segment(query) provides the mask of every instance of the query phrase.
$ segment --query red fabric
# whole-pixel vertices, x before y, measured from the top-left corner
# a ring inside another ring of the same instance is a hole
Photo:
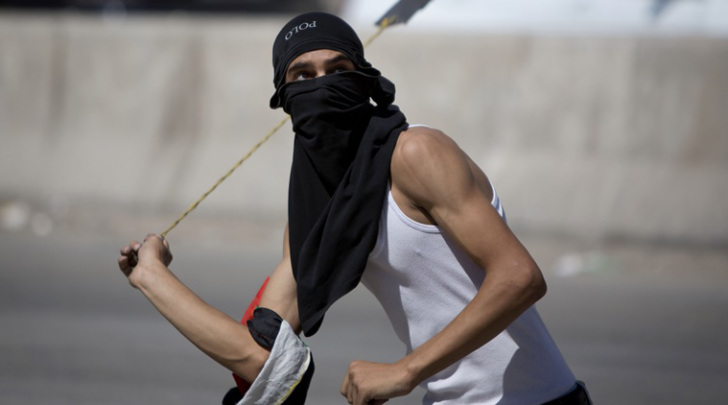
[[[242,318],[241,323],[246,326],[248,320],[252,319],[255,308],[257,308],[260,302],[261,298],[269,280],[269,277],[265,279],[265,280],[257,293],[254,298],[249,305]],[[244,395],[250,387],[251,383],[246,381],[237,375],[233,373],[233,377],[236,383],[236,384],[242,395]]]

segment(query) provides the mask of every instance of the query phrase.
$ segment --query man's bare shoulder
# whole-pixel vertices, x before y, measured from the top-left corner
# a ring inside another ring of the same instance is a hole
[[[411,127],[401,133],[395,149],[393,158],[397,163],[401,163],[407,165],[421,165],[424,160],[431,161],[431,159],[441,157],[449,152],[455,152],[460,151],[458,147],[450,137],[442,131],[434,128],[422,126]]]
[[[488,196],[493,196],[489,181],[483,172],[467,155],[450,136],[435,128],[418,126],[409,128],[401,134],[394,151],[391,164],[393,186],[409,196],[415,201],[419,201],[430,198],[434,195],[449,195],[454,194],[459,190],[467,190],[474,185]]]
[[[433,203],[436,196],[448,194],[450,188],[468,180],[471,176],[467,158],[454,141],[442,131],[427,127],[411,127],[400,135],[392,157],[391,166],[391,175],[393,189],[400,193],[416,206],[426,208]]]

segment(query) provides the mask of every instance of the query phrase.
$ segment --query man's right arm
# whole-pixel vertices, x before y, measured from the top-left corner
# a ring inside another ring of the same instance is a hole
[[[216,361],[247,381],[253,381],[262,367],[268,356],[268,352],[256,343],[250,334],[246,325],[242,325],[227,315],[206,303],[176,277],[167,266],[171,259],[166,241],[156,236],[149,236],[142,245],[136,241],[123,248],[119,260],[119,267],[128,278],[131,285],[141,291],[166,319],[196,346]],[[301,330],[298,315],[295,282],[293,278],[288,250],[287,229],[285,233],[282,260],[274,271],[261,299],[260,306],[274,310],[288,322],[295,331]]]

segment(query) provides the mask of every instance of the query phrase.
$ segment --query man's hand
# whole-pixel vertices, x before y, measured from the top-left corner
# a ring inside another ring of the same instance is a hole
[[[354,361],[350,365],[341,387],[341,393],[350,404],[363,405],[375,405],[384,404],[388,399],[409,394],[413,390],[415,385],[409,372],[399,363],[391,364],[360,361]]]
[[[144,239],[143,244],[133,240],[128,246],[123,247],[120,251],[121,255],[118,259],[118,265],[120,269],[129,280],[132,286],[138,289],[138,280],[142,274],[133,271],[138,268],[150,268],[156,265],[168,266],[172,260],[172,255],[167,241],[159,235],[150,234]]]

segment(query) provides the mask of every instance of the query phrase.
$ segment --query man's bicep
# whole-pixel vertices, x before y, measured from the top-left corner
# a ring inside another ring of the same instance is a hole
[[[297,287],[293,275],[288,246],[288,232],[286,227],[283,248],[283,257],[279,264],[275,268],[261,299],[260,306],[273,310],[289,323],[296,333],[300,333],[300,323],[297,304]]]
[[[490,264],[499,264],[503,261],[528,259],[525,250],[492,205],[493,192],[487,177],[463,151],[448,137],[434,133],[418,139],[414,148],[402,149],[401,161],[410,168],[404,171],[407,189],[412,202],[425,209],[434,221],[480,266],[485,269]],[[418,161],[427,163],[417,165]]]

